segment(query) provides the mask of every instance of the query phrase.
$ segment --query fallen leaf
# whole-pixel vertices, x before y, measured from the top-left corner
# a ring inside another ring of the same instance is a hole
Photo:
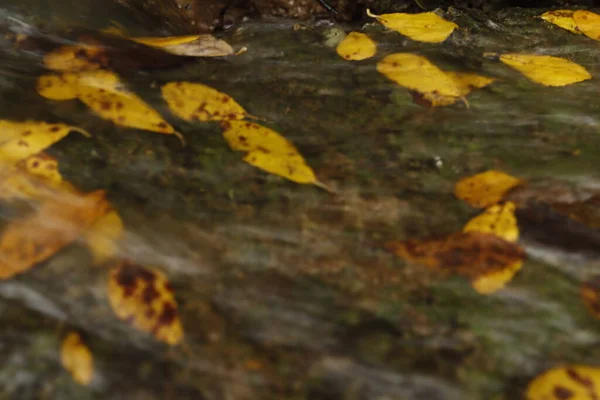
[[[567,365],[565,366],[553,368],[541,374],[528,384],[526,394],[526,400],[594,400],[600,398],[600,368],[582,365]]]
[[[577,27],[577,25],[573,17],[574,11],[570,10],[554,10],[543,13],[540,17],[544,20],[560,27],[573,33],[578,34],[583,34]]]
[[[422,94],[423,99],[428,102],[427,106],[434,107],[444,106],[453,104],[467,96],[472,90],[482,88],[495,81],[496,79],[472,73],[449,71],[445,74],[454,81],[460,92],[460,96],[446,96],[431,92]]]
[[[149,46],[159,48],[169,53],[182,56],[203,57],[211,57],[226,56],[234,54],[233,48],[225,41],[208,34],[200,35],[178,36],[172,37],[132,37],[131,40]]]
[[[58,169],[58,160],[55,158],[43,152],[41,153],[35,154],[19,161],[16,165],[19,169],[23,170],[31,175],[39,178],[52,187],[59,187],[63,182],[63,178]]]
[[[110,304],[117,317],[141,331],[150,333],[157,339],[171,345],[175,345],[181,342],[183,338],[183,330],[178,316],[177,305],[172,289],[165,275],[158,271],[133,264],[129,262],[124,262],[110,271],[108,283],[108,296]]]
[[[70,373],[74,381],[81,385],[86,386],[91,382],[94,374],[94,370],[93,355],[83,340],[80,334],[76,332],[70,332],[63,340],[60,353],[61,363],[64,368]]]
[[[118,242],[123,236],[123,222],[118,212],[113,210],[96,220],[84,234],[83,237],[93,256],[94,264],[99,265],[104,263],[117,255]]]
[[[187,82],[171,82],[166,84],[162,88],[162,95],[172,112],[179,117],[187,121],[212,121],[241,120],[248,116],[247,112],[230,96],[205,85]]]
[[[461,91],[454,79],[448,75],[424,57],[410,53],[396,53],[387,56],[377,63],[377,71],[384,75],[391,80],[406,88],[417,91],[421,93],[434,93],[438,95],[456,97],[461,97]]]
[[[50,123],[38,121],[32,121],[18,122],[3,120],[0,123],[0,140],[7,138],[11,138],[0,143],[0,163],[11,165],[30,156],[35,155],[63,138],[71,132],[77,132],[89,137],[91,135],[81,128],[59,123]]]
[[[365,34],[357,32],[350,32],[338,45],[336,49],[337,54],[343,59],[357,61],[366,59],[372,57],[376,54],[376,43]]]
[[[584,283],[581,288],[581,297],[586,307],[592,316],[597,319],[600,319],[600,275],[593,276]]]
[[[0,239],[0,279],[8,279],[31,268],[36,264],[47,259],[58,251],[72,242],[96,220],[107,212],[108,206],[104,191],[97,191],[87,194],[80,194],[69,192],[61,192],[55,197],[45,198],[38,210],[28,217],[10,223],[4,230]]]
[[[492,53],[484,53],[484,56],[488,56],[498,57],[501,62],[517,70],[531,80],[542,85],[555,87],[567,85],[591,79],[592,77],[588,71],[580,65],[566,59],[558,57],[543,55],[520,54],[512,53],[499,55]]]
[[[458,26],[458,25],[443,18],[432,12],[428,12],[413,14],[399,13],[378,15],[372,14],[367,8],[367,15],[375,19],[389,29],[394,30],[416,41],[432,43],[440,43],[447,39],[450,35]]]
[[[77,98],[77,87],[78,75],[75,73],[64,73],[62,74],[48,74],[40,76],[37,80],[36,91],[42,96],[48,99],[55,100],[69,100]]]
[[[223,136],[233,150],[246,152],[244,161],[267,172],[275,174],[298,183],[321,185],[317,180],[312,170],[305,162],[303,158],[293,144],[276,132],[263,126],[254,123],[243,121],[228,121],[223,123]]]
[[[586,36],[595,40],[600,40],[600,15],[589,11],[583,10],[578,10],[573,13],[573,18],[578,30]]]
[[[519,231],[515,214],[516,205],[510,201],[503,204],[498,204],[488,207],[484,212],[470,220],[464,227],[462,232],[479,232],[490,233],[500,237],[507,241],[515,243],[519,237]]]
[[[454,193],[456,197],[466,202],[475,207],[488,207],[501,201],[504,196],[512,189],[522,184],[522,181],[500,171],[491,170],[476,175],[460,179],[456,184]]]
[[[104,51],[101,47],[97,46],[80,44],[82,45],[76,45],[62,46],[44,56],[44,66],[48,69],[56,71],[63,71],[67,72],[89,70],[93,70],[107,65],[108,60]]]
[[[484,274],[472,280],[471,283],[474,289],[479,293],[485,295],[491,294],[505,287],[508,282],[510,282],[521,268],[523,263],[522,261],[517,261],[511,264],[508,264],[505,268],[500,271],[495,271]]]
[[[459,232],[444,237],[431,239],[398,241],[386,243],[386,248],[402,259],[422,265],[441,272],[460,275],[470,280],[474,288],[484,295],[499,289],[504,284],[497,278],[516,272],[520,266],[515,264],[521,263],[524,257],[524,252],[520,247],[493,234],[478,232]]]

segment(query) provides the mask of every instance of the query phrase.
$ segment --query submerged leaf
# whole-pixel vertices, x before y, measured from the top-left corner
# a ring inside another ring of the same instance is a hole
[[[406,53],[397,53],[386,56],[377,65],[377,71],[402,86],[423,93],[434,93],[438,95],[457,97],[461,97],[461,91],[454,79],[449,76],[444,72],[425,58],[416,54]]]
[[[573,18],[578,30],[588,37],[596,40],[600,40],[600,15],[589,11],[583,10],[578,10],[573,13]]]
[[[170,345],[175,345],[181,342],[183,338],[183,330],[178,316],[177,305],[172,289],[165,275],[158,271],[140,266],[128,262],[124,262],[112,269],[109,274],[108,287],[108,297],[111,306],[118,318],[130,324],[138,330],[152,334],[155,338]]]
[[[238,120],[244,119],[249,114],[230,96],[205,85],[187,82],[171,82],[166,84],[162,88],[162,95],[172,112],[179,117],[187,121],[215,121]]]
[[[75,73],[64,73],[62,74],[48,74],[40,76],[37,80],[36,91],[42,96],[48,99],[55,100],[69,100],[77,98],[77,87],[78,75]]]
[[[117,211],[111,211],[106,214],[95,221],[89,229],[85,232],[83,236],[86,243],[93,255],[94,264],[99,265],[114,257],[117,253],[117,244],[123,235],[123,222]]]
[[[399,257],[411,262],[417,263],[436,270],[465,277],[470,280],[474,288],[483,294],[488,294],[502,287],[505,282],[498,283],[498,277],[516,272],[525,256],[523,250],[518,246],[492,234],[479,232],[459,232],[440,238],[394,242],[387,243],[386,247]]]
[[[46,198],[36,212],[27,218],[11,222],[5,229],[0,239],[0,279],[8,279],[31,268],[36,264],[47,259],[65,246],[72,242],[96,220],[107,212],[108,206],[104,191],[97,191],[87,194],[78,194],[69,192],[59,193],[54,197]]]
[[[44,60],[45,67],[51,70],[58,71],[63,71],[70,72],[75,71],[92,70],[97,69],[106,65],[108,61],[104,51],[100,46],[81,45],[63,46],[45,55]]]
[[[435,43],[444,42],[458,26],[458,25],[443,18],[432,12],[428,12],[413,14],[400,13],[376,15],[367,10],[367,15],[374,18],[383,25],[388,28],[396,31],[416,41]]]
[[[293,144],[276,132],[263,126],[254,123],[243,121],[228,121],[223,124],[223,136],[233,150],[246,152],[244,161],[254,166],[298,183],[320,185],[311,169],[305,162],[303,158]]]
[[[594,400],[600,398],[600,368],[582,365],[568,365],[551,369],[541,374],[528,384],[526,395],[526,400]]]
[[[463,232],[481,232],[493,234],[513,243],[517,241],[519,236],[519,231],[515,214],[516,205],[510,201],[503,204],[497,204],[487,208],[484,212],[470,220],[463,229]]]
[[[522,183],[522,181],[509,175],[499,171],[490,170],[476,175],[460,179],[456,184],[454,193],[457,198],[461,199],[475,207],[488,207],[501,201],[502,199],[509,191]]]
[[[199,57],[213,57],[226,56],[234,54],[233,48],[225,41],[208,34],[201,35],[180,36],[170,37],[132,37],[130,39],[136,42],[161,49],[172,54],[184,56]]]
[[[80,334],[76,332],[70,332],[63,340],[60,353],[61,363],[64,368],[70,373],[74,381],[81,385],[86,386],[92,381],[94,370],[93,355],[83,340]]]
[[[564,29],[576,34],[583,34],[578,28],[573,16],[574,11],[570,10],[554,10],[546,12],[540,16],[543,20],[547,21]]]
[[[376,52],[376,43],[365,34],[357,32],[350,32],[338,45],[336,49],[337,54],[344,59],[357,61],[366,59],[374,56]]]
[[[518,71],[534,82],[547,86],[563,86],[591,79],[590,73],[582,66],[564,58],[542,55],[520,54],[511,53],[499,55],[500,61]],[[492,53],[485,53],[484,56],[490,56],[495,55]]]
[[[63,178],[58,169],[58,160],[55,158],[43,152],[31,156],[18,162],[16,165],[19,169],[25,171],[31,175],[42,179],[47,184],[52,187],[59,187],[63,182]]]
[[[423,99],[429,102],[428,106],[435,107],[444,106],[453,104],[467,96],[472,90],[482,88],[495,81],[495,79],[472,73],[449,71],[445,74],[450,77],[455,83],[459,90],[461,95],[460,97],[454,96],[446,96],[431,92],[422,94]]]

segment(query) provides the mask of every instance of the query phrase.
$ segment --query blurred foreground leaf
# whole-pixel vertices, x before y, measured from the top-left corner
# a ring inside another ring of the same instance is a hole
[[[76,332],[70,332],[63,340],[60,353],[61,364],[71,375],[74,381],[81,385],[86,386],[91,382],[94,374],[94,370],[93,355],[83,340],[80,334]]]

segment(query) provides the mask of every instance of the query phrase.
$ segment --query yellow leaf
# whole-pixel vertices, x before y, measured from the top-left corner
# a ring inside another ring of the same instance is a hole
[[[160,37],[131,37],[130,40],[149,46],[160,48],[178,45],[193,42],[200,38],[200,37],[204,35],[186,35],[182,36]]]
[[[532,81],[547,86],[563,86],[591,79],[590,73],[582,66],[566,59],[552,56],[521,54],[503,54],[499,56],[500,61],[520,72]],[[492,53],[485,53],[484,56],[495,55]]]
[[[16,165],[18,168],[32,175],[41,179],[50,186],[57,187],[63,183],[63,178],[58,169],[58,160],[55,158],[43,152],[41,153],[35,154],[19,161]]]
[[[595,40],[600,40],[600,15],[589,11],[582,10],[578,10],[573,13],[573,18],[576,24],[578,30],[582,32],[586,36]]]
[[[53,100],[69,100],[77,98],[77,85],[78,75],[74,73],[64,73],[59,75],[53,74],[48,74],[40,76],[37,80],[36,91],[43,97]]]
[[[600,368],[582,365],[567,365],[548,370],[537,377],[529,383],[526,393],[526,400],[593,400],[600,397]]]
[[[428,12],[413,14],[399,13],[378,15],[372,14],[367,8],[367,15],[378,20],[383,25],[388,28],[396,31],[416,41],[435,43],[443,42],[458,26],[458,25],[443,18],[432,12]]]
[[[104,51],[101,47],[84,45],[75,45],[71,46],[63,46],[47,54],[44,58],[44,64],[46,68],[56,71],[75,71],[92,70],[97,69],[106,64],[107,59],[105,58]]]
[[[457,101],[467,96],[472,90],[482,88],[495,81],[495,79],[471,73],[448,71],[446,75],[453,79],[460,92],[461,97],[449,96],[440,95],[436,93],[423,93],[422,97],[429,102],[431,107],[436,107],[454,104]]]
[[[522,181],[502,172],[492,170],[469,177],[463,178],[456,184],[454,193],[457,197],[465,201],[475,207],[488,207],[501,201],[505,194],[515,187],[521,184]]]
[[[202,84],[186,82],[171,82],[166,84],[162,88],[162,95],[172,112],[179,117],[187,121],[213,121],[240,120],[248,116],[247,112],[230,96]]]
[[[493,234],[513,243],[517,241],[519,236],[519,231],[515,214],[516,205],[510,201],[503,204],[497,204],[487,208],[484,212],[470,220],[463,228],[463,232],[483,232]]]
[[[560,27],[573,33],[578,34],[583,34],[578,28],[573,16],[574,11],[570,10],[555,10],[546,12],[540,16],[544,20]]]
[[[502,270],[484,274],[472,280],[471,283],[472,287],[479,293],[485,295],[491,294],[505,287],[507,283],[511,281],[516,273],[522,268],[522,261],[517,261],[508,265]]]
[[[80,385],[87,386],[92,380],[94,373],[93,355],[81,337],[80,333],[70,332],[63,340],[60,354],[62,366],[69,372],[74,380]]]
[[[169,53],[182,56],[205,57],[211,57],[226,56],[234,54],[232,47],[225,41],[208,34],[201,35],[180,36],[170,37],[135,37],[130,39],[136,42],[161,49]]]
[[[363,60],[372,57],[376,54],[376,43],[365,34],[357,32],[350,32],[338,45],[336,49],[337,54],[342,58],[348,60],[356,60],[354,61]]]
[[[13,136],[16,131],[19,135],[11,139],[0,144],[0,163],[9,164],[13,164],[28,157],[38,153],[55,143],[67,135],[71,131],[82,133],[86,136],[90,136],[87,132],[79,128],[59,123],[54,124],[43,122],[34,121],[20,122],[5,121],[0,121],[1,130],[9,136]]]
[[[461,97],[461,90],[453,79],[440,69],[425,58],[416,54],[406,53],[397,53],[386,56],[377,65],[377,71],[402,86],[423,93],[434,93],[438,95],[457,97]]]
[[[58,193],[57,196],[45,199],[38,210],[27,218],[11,222],[5,229],[0,237],[0,279],[7,279],[17,274],[24,272],[38,263],[45,260],[65,246],[72,242],[98,218],[107,212],[108,206],[104,191],[96,191],[85,195],[68,192]]]
[[[183,338],[183,330],[178,316],[177,305],[172,289],[165,275],[154,269],[150,269],[127,262],[123,262],[109,272],[108,288],[108,297],[111,306],[118,318],[130,324],[138,330],[152,334],[155,338],[170,345],[177,345]]]
[[[247,152],[244,161],[256,167],[298,183],[322,185],[317,180],[312,170],[306,163],[293,144],[273,130],[254,123],[243,121],[228,121],[223,123],[224,137],[230,146],[234,150]]]
[[[99,265],[114,257],[117,253],[117,244],[123,235],[123,223],[119,214],[115,211],[111,211],[106,214],[95,221],[87,231],[83,235],[85,242],[92,252],[94,260],[94,264]]]
[[[144,130],[165,134],[172,134],[183,140],[182,136],[156,111],[135,94],[126,89],[115,74],[109,71],[97,70],[80,75],[77,86],[77,98],[89,107],[94,113],[102,118],[110,121],[119,126]]]

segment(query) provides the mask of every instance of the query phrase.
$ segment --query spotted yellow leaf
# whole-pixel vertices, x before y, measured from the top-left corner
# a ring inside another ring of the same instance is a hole
[[[376,52],[376,43],[365,34],[357,32],[350,32],[338,45],[336,49],[337,54],[343,59],[357,61],[366,59],[374,56]]]
[[[578,10],[573,13],[573,18],[578,30],[586,36],[595,40],[600,40],[600,15],[589,11],[583,10]]]
[[[55,197],[46,197],[36,212],[25,218],[12,222],[5,228],[0,237],[0,280],[10,278],[29,269],[38,263],[45,260],[67,245],[76,240],[83,231],[87,230],[92,223],[107,212],[108,206],[104,191],[98,191],[87,194],[80,194],[66,191],[56,193]]]
[[[43,152],[35,154],[17,162],[16,166],[22,170],[36,177],[40,178],[49,185],[53,187],[59,187],[63,181],[63,178],[59,171],[57,159]]]
[[[592,400],[600,398],[600,368],[583,365],[567,365],[550,369],[536,377],[528,386],[526,392],[526,400]]]
[[[118,247],[118,242],[123,236],[123,222],[118,212],[113,210],[96,220],[84,234],[83,237],[93,256],[94,264],[99,265],[114,257],[117,253]]]
[[[11,137],[11,139],[0,143],[0,163],[12,165],[19,161],[38,153],[63,138],[71,132],[78,132],[86,136],[90,136],[87,132],[79,128],[59,123],[55,124],[37,121],[16,122],[12,121],[2,120],[0,123],[0,141],[2,136]]]
[[[448,71],[446,75],[453,79],[459,90],[461,97],[455,96],[445,96],[433,92],[423,93],[422,96],[424,100],[428,101],[430,106],[435,107],[450,105],[455,103],[468,95],[472,90],[482,88],[495,81],[495,79],[477,74],[464,72]]]
[[[84,45],[69,45],[60,47],[44,56],[44,66],[48,69],[56,71],[78,71],[98,69],[106,64],[107,60],[104,51],[101,47]]]
[[[246,152],[244,161],[267,172],[278,175],[298,183],[320,185],[312,170],[305,162],[303,158],[293,144],[276,132],[259,124],[243,121],[228,121],[223,123],[224,130],[223,134],[225,139],[233,150]]]
[[[470,220],[463,228],[463,232],[484,232],[494,234],[510,242],[517,242],[519,235],[519,230],[517,224],[517,220],[515,216],[515,211],[516,205],[509,201],[503,204],[498,204],[488,207],[484,212]]]
[[[75,73],[64,73],[62,74],[48,74],[40,76],[37,80],[36,91],[42,96],[48,99],[55,100],[69,100],[77,98],[77,85],[78,75]]]
[[[488,207],[501,201],[504,196],[512,189],[522,183],[522,181],[500,171],[491,170],[469,177],[463,178],[456,184],[454,194],[459,198],[465,201],[475,207]]]
[[[230,96],[205,85],[196,83],[184,82],[172,82],[165,84],[162,88],[162,95],[172,112],[179,117],[187,121],[213,121],[240,120],[248,116],[247,112]]]
[[[94,374],[94,365],[92,353],[83,340],[80,334],[76,332],[70,332],[63,340],[60,353],[61,363],[64,368],[70,373],[74,381],[81,385],[86,386],[91,382]]]
[[[515,69],[534,82],[539,83],[545,86],[563,86],[591,79],[590,73],[582,66],[564,58],[542,55],[521,54],[511,53],[499,55],[492,53],[485,53],[484,56],[497,56],[501,62]]]
[[[424,57],[410,53],[396,53],[387,56],[377,63],[377,71],[384,75],[391,80],[406,88],[417,91],[421,93],[433,93],[444,96],[461,97],[461,90],[454,79],[437,67]]]
[[[445,41],[458,26],[458,25],[443,18],[432,12],[428,12],[413,14],[400,13],[376,15],[367,10],[367,15],[375,19],[389,29],[394,30],[416,41],[432,43],[439,43]]]
[[[123,262],[110,271],[108,283],[108,296],[111,307],[118,318],[130,324],[138,330],[152,334],[156,339],[171,345],[175,345],[181,342],[183,338],[183,330],[178,316],[177,305],[172,289],[165,275],[156,270],[144,267],[127,262]]]
[[[577,34],[583,34],[578,28],[573,16],[574,11],[570,10],[554,10],[552,11],[548,11],[539,16],[544,20],[571,32]]]

